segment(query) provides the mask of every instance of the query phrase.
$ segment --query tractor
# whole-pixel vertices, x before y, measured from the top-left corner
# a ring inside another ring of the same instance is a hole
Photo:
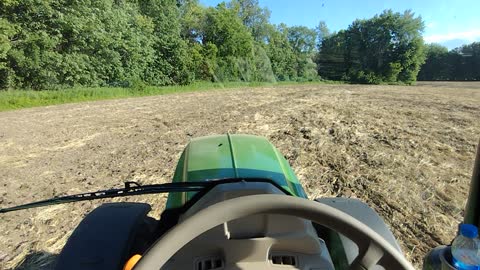
[[[55,270],[131,270],[187,269],[191,270],[292,269],[414,269],[410,262],[406,259],[397,241],[382,218],[367,204],[357,199],[340,197],[309,199],[286,159],[267,139],[258,136],[225,134],[192,139],[185,148],[177,164],[172,183],[144,185],[134,182],[126,182],[123,188],[104,190],[60,197],[10,208],[0,209],[0,213],[35,207],[88,200],[149,194],[168,193],[166,206],[159,220],[147,216],[152,206],[146,203],[120,202],[103,204],[89,213],[73,232],[58,257]],[[479,214],[480,150],[479,146],[464,223],[479,225]],[[450,264],[449,246],[434,248],[425,258],[424,269],[454,269]]]

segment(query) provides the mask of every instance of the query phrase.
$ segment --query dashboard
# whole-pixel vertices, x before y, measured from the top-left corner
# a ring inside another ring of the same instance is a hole
[[[306,220],[290,216],[270,214],[263,214],[243,218],[224,223],[206,232],[190,242],[175,254],[162,269],[222,270],[257,269],[301,269],[312,270],[323,269],[327,270],[334,269],[329,253],[324,241],[318,236],[311,222]],[[231,184],[226,187],[218,186],[204,196],[181,217],[180,222],[204,208],[221,201],[241,196],[270,193],[283,193],[273,186],[265,183],[248,183],[248,187],[243,183],[239,183],[237,188]]]

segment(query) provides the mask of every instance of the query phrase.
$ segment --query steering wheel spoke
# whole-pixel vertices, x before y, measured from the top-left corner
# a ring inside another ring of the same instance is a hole
[[[277,214],[306,219],[334,230],[353,240],[359,247],[359,255],[352,264],[350,269],[370,269],[379,262],[387,269],[397,269],[414,270],[413,266],[407,261],[403,255],[381,236],[366,225],[346,213],[327,205],[291,196],[266,194],[246,196],[227,200],[213,205],[201,210],[175,226],[154,244],[143,256],[136,266],[134,270],[159,270],[177,252],[184,246],[203,233],[223,223],[249,216],[261,214]]]
[[[361,247],[358,243],[360,252],[359,254],[352,263],[350,267],[351,269],[360,270],[367,270],[378,264],[379,261],[384,257],[385,253],[383,249],[372,241],[368,241],[368,244],[364,244]]]

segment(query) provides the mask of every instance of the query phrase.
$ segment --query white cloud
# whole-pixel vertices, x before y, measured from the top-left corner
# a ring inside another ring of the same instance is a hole
[[[426,24],[426,28],[434,28],[438,25],[437,24],[436,22],[431,22]]]
[[[457,32],[449,33],[436,35],[432,35],[424,36],[424,40],[428,43],[439,43],[447,41],[452,40],[458,39],[465,40],[472,42],[480,39],[480,30],[469,30],[471,31]]]

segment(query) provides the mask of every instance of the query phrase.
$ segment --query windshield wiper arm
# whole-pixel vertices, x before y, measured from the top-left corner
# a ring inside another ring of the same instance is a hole
[[[137,195],[152,194],[175,192],[193,192],[200,191],[207,187],[211,186],[213,182],[183,182],[159,184],[147,185],[141,185],[136,182],[125,182],[125,187],[116,189],[102,190],[97,191],[57,197],[50,199],[35,202],[7,208],[0,209],[0,213],[3,213],[33,208],[67,203],[108,198],[131,196]]]

